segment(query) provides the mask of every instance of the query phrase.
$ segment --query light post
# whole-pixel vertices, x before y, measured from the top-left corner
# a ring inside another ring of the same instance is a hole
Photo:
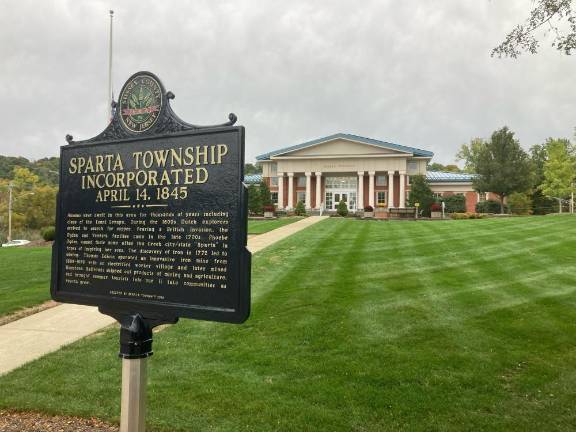
[[[8,186],[9,190],[9,196],[8,217],[8,230],[7,243],[10,243],[12,239],[11,240],[12,220],[12,212],[13,194],[13,190],[14,186],[13,182],[10,182]]]

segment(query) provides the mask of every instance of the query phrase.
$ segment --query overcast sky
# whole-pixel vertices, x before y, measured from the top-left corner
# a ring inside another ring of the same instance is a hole
[[[129,75],[140,70],[152,71],[176,97],[171,106],[182,119],[199,125],[226,122],[228,113],[233,111],[247,130],[246,147],[247,162],[264,152],[339,132],[351,133],[433,151],[437,162],[452,163],[459,146],[474,137],[487,137],[498,127],[509,125],[526,149],[550,136],[572,138],[576,120],[575,57],[562,55],[544,44],[539,55],[503,60],[490,57],[490,52],[514,25],[526,17],[533,2],[526,0],[395,0],[267,1],[245,0],[223,1],[47,1],[3,0],[0,18],[0,119],[0,154],[38,158],[57,155],[67,132],[79,140],[93,137],[106,127],[109,8],[114,8],[114,61],[113,84],[117,94]]]

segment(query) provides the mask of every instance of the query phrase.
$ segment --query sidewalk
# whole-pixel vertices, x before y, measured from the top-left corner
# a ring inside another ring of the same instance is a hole
[[[0,326],[0,376],[22,365],[93,333],[115,322],[111,317],[99,313],[96,307],[67,304],[63,304],[16,321]],[[299,221],[257,236],[248,240],[248,248],[253,254],[297,232],[326,218],[318,216],[312,216]]]

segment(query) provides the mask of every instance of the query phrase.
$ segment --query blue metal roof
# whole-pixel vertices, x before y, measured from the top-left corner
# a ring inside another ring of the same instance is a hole
[[[384,148],[396,150],[403,152],[411,153],[415,156],[422,157],[433,157],[433,152],[378,140],[351,134],[341,133],[336,134],[299,144],[263,154],[256,157],[257,160],[268,160],[272,157],[325,142],[337,139],[346,139],[351,140]]]
[[[253,174],[251,175],[245,175],[244,178],[244,183],[247,184],[260,184],[262,181],[262,175],[260,174]]]
[[[463,173],[443,172],[431,171],[426,172],[426,180],[431,183],[454,182],[472,182],[476,174]]]

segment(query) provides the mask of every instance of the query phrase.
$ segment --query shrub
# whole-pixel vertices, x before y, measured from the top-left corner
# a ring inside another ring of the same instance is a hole
[[[337,209],[337,214],[343,217],[347,216],[348,214],[348,208],[346,202],[345,203],[342,199],[338,204]]]
[[[266,182],[262,181],[260,185],[260,191],[259,189],[260,196],[260,200],[263,206],[273,205],[272,204],[271,193],[269,188]]]
[[[52,227],[46,227],[41,230],[41,234],[44,240],[47,241],[53,241],[55,238],[55,227],[51,226]]]
[[[364,207],[364,211],[367,212],[373,212],[374,210],[374,208],[372,206],[368,205]]]
[[[433,203],[430,208],[431,212],[440,212],[442,209],[442,207],[440,203]]]
[[[441,200],[445,203],[445,213],[466,213],[466,200],[464,195],[451,195],[446,197]]]
[[[461,212],[451,213],[451,218],[454,219],[480,219],[485,218],[485,215],[484,215],[477,213],[466,212],[460,213]]]
[[[488,200],[477,203],[475,207],[476,212],[481,213],[500,213],[500,203],[499,201],[491,200]],[[505,211],[507,212],[509,207],[505,205]]]
[[[304,216],[306,213],[305,207],[303,201],[298,201],[297,205],[296,205],[294,213],[298,216]]]
[[[532,201],[531,197],[527,194],[523,193],[513,193],[508,196],[507,203],[510,209],[511,213],[519,215],[528,215],[532,213]]]

